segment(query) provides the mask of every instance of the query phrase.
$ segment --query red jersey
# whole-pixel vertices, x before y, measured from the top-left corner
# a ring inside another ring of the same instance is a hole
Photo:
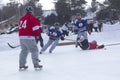
[[[20,19],[19,24],[19,36],[40,36],[41,30],[40,26],[40,22],[31,14],[27,14],[25,15]]]
[[[96,49],[98,45],[95,43],[89,42],[89,49]]]

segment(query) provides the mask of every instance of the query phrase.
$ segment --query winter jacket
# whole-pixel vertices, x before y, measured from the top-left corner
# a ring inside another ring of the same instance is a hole
[[[90,42],[89,43],[87,39],[86,39],[81,42],[79,44],[81,48],[81,49],[86,50],[87,50],[90,49],[88,50],[93,49],[97,49],[98,47],[97,43]]]
[[[27,38],[37,36],[39,36],[41,32],[40,23],[32,14],[26,14],[20,19],[19,24],[19,34],[20,38]]]
[[[64,35],[62,31],[63,30],[58,29],[54,29],[56,28],[52,26],[53,27],[48,28],[47,34],[49,37],[49,38],[54,40],[58,39],[62,37],[64,37]]]
[[[86,29],[87,25],[87,20],[81,19],[76,19],[74,23],[74,25],[75,29],[76,29],[80,32],[82,32],[87,31],[87,27]]]

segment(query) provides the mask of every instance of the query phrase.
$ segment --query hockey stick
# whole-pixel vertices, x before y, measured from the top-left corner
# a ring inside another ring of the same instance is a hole
[[[104,46],[109,46],[120,45],[120,42],[118,43],[107,44]],[[64,38],[66,39],[64,40],[67,40],[75,42],[75,40],[71,39]]]
[[[66,39],[64,40],[67,40],[75,42],[75,40],[71,39],[64,38]]]
[[[114,43],[112,44],[107,44],[104,46],[111,46],[116,45],[120,45],[120,43]]]
[[[72,36],[77,35],[73,33],[72,33],[67,36],[65,37],[68,38]]]
[[[16,48],[20,46],[21,45],[12,46],[11,44],[7,43],[10,48]]]

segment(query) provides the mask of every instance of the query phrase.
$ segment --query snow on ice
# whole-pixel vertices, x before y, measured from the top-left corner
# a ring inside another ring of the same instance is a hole
[[[33,67],[31,59],[31,55],[29,55],[27,61],[28,62],[27,64],[29,67],[30,68],[26,71],[19,72],[18,67],[19,66],[18,64],[20,49],[19,47],[14,49],[12,49],[7,45],[8,41],[11,45],[19,45],[19,39],[17,33],[9,34],[9,35],[8,34],[0,35],[0,80],[120,80],[120,45],[110,46],[106,46],[106,49],[94,50],[89,50],[83,51],[79,48],[75,48],[75,46],[74,45],[64,46],[57,46],[53,52],[53,53],[50,54],[47,49],[44,54],[40,54],[39,57],[41,60],[40,64],[44,65],[43,66],[43,69],[40,71],[35,71]],[[89,37],[89,41],[95,40],[99,43],[97,44],[107,44],[116,43],[120,42],[120,24],[117,23],[117,24],[112,25],[104,24],[103,32],[99,32],[97,33],[93,32],[92,34],[87,37]],[[45,34],[42,34],[42,35],[46,43],[47,39],[45,40],[47,37]],[[68,38],[74,39],[72,35]],[[39,50],[41,49],[38,43]],[[61,41],[59,42],[63,42],[65,41]]]

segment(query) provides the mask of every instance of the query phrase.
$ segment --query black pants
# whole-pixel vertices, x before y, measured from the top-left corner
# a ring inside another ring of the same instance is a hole
[[[62,30],[64,35],[68,36],[69,34],[69,32],[64,30]]]
[[[80,48],[83,50],[87,50],[89,46],[88,40],[87,39],[83,40],[83,41],[79,43]]]
[[[96,27],[94,27],[95,32],[98,32],[98,28]]]
[[[36,41],[37,44],[38,42],[39,40],[40,42],[40,46],[43,47],[44,45],[43,39],[42,36],[39,36],[39,38],[35,37]]]

